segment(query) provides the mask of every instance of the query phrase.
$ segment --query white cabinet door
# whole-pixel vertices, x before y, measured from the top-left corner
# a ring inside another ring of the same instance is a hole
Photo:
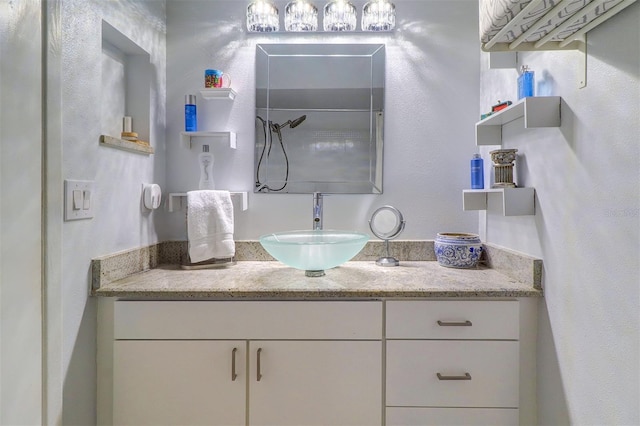
[[[246,341],[143,341],[114,341],[113,402],[113,424],[118,425],[209,425],[213,424],[228,425],[245,425],[246,418]],[[232,377],[234,363],[236,376]]]
[[[325,426],[364,425],[369,426],[382,424],[382,343],[378,341],[250,341],[249,410],[249,424],[253,426],[261,425],[296,426],[320,425]]]

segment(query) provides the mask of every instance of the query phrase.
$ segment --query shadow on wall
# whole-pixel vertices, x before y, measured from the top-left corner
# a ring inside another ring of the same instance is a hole
[[[605,63],[613,69],[620,70],[631,76],[635,76],[637,78],[640,73],[640,67],[638,63],[638,58],[640,54],[640,45],[637,40],[640,40],[640,26],[638,25],[640,14],[640,3],[636,3],[628,7],[612,18],[603,26],[604,28],[594,30],[594,36],[599,38],[596,44],[589,43],[589,38],[587,38],[587,55],[588,53],[587,65],[588,69],[594,66],[588,62],[592,58]],[[608,26],[615,27],[615,31],[607,31]],[[587,74],[587,85],[589,78]]]
[[[549,425],[562,426],[571,424],[564,390],[565,388],[560,370],[556,347],[546,302],[543,298],[539,305],[538,320],[538,324],[537,383],[537,397],[538,407],[545,407],[545,410],[538,410],[538,424],[543,425]],[[538,379],[543,376],[544,380]],[[540,342],[545,342],[545,344],[540,344]]]
[[[73,340],[75,342],[64,381],[63,390],[63,411],[61,424],[68,425],[86,425],[88,419],[93,419],[96,423],[96,394],[95,390],[97,386],[96,367],[96,339],[95,332],[97,328],[97,299],[88,296],[78,333]],[[69,341],[67,337],[63,335],[63,341]],[[91,376],[87,377],[87,372],[91,372]]]

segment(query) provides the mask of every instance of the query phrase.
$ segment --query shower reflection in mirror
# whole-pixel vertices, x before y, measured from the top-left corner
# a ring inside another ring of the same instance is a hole
[[[256,48],[256,83],[255,193],[382,193],[384,97],[385,64],[384,57],[384,45],[356,44],[337,45],[259,44]]]
[[[306,119],[306,115],[303,115],[293,120],[288,120],[282,124],[274,123],[271,121],[268,122],[259,116],[255,117],[261,122],[265,144],[264,142],[261,153],[256,168],[256,191],[259,192],[265,190],[276,192],[284,190],[288,182],[289,170],[289,162],[281,130],[288,126],[292,129],[298,126]],[[263,160],[268,161],[273,147],[273,133],[277,134],[278,140],[285,162],[284,182],[280,188],[272,188],[267,184],[262,184],[260,181],[260,170]],[[265,157],[265,150],[266,152],[266,160]]]

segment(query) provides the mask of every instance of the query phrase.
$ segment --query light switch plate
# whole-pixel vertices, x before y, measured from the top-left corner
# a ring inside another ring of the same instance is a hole
[[[94,189],[95,181],[65,180],[64,185],[65,203],[64,220],[67,221],[82,219],[89,219],[94,217],[95,193]],[[76,195],[80,194],[80,200],[76,200],[75,207],[74,206],[74,190]]]

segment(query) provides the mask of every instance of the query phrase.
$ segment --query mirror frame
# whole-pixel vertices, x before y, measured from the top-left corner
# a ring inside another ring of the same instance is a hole
[[[370,228],[373,234],[378,238],[384,240],[388,240],[396,238],[404,229],[406,223],[402,214],[398,209],[394,207],[389,205],[385,205],[375,210],[371,217],[369,221]],[[388,211],[393,213],[396,219],[395,225],[391,231],[385,233],[375,229],[374,221],[377,216],[382,213]]]

